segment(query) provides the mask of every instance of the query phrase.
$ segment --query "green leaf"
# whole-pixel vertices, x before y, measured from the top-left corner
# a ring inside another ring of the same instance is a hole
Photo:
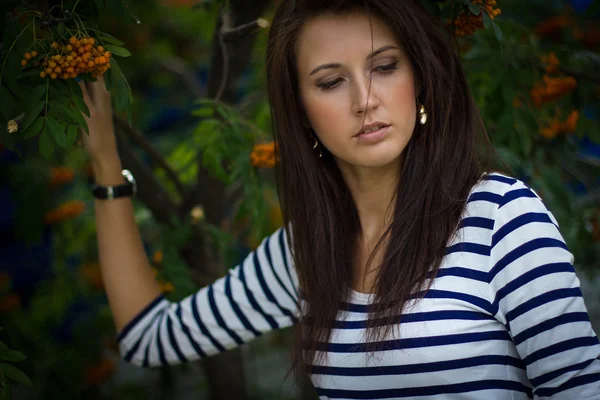
[[[26,139],[30,138],[39,134],[44,127],[44,122],[45,118],[43,117],[37,117],[30,125],[27,129],[23,130],[20,136],[21,139]]]
[[[74,104],[77,108],[77,109],[88,117],[90,117],[91,116],[90,111],[82,97],[82,95],[79,95],[74,93],[71,97],[71,99]]]
[[[57,32],[61,38],[65,39],[66,38],[65,33],[65,26],[64,22],[60,22],[57,27]]]
[[[111,43],[115,45],[120,46],[124,45],[125,43],[117,39],[109,34],[105,33],[101,33],[99,36],[102,40],[108,43]]]
[[[58,121],[52,118],[47,118],[46,121],[47,130],[53,141],[57,146],[62,148],[66,148],[66,133],[60,125]]]
[[[14,116],[14,112],[11,101],[0,101],[0,111],[6,120],[11,120]],[[4,86],[0,86],[0,98],[5,99],[9,99],[12,97],[10,93]]]
[[[0,372],[3,372],[6,376],[12,380],[26,385],[31,387],[34,385],[29,378],[19,369],[9,364],[5,363],[0,363]]]
[[[0,341],[0,351],[7,350],[9,349],[7,345],[2,341]]]
[[[25,355],[17,351],[8,349],[4,349],[6,350],[0,350],[0,359],[11,362],[18,362],[22,361],[26,359]]]
[[[44,129],[39,136],[39,140],[38,145],[40,154],[47,160],[51,157],[54,150],[54,144],[51,139],[47,129]]]
[[[45,106],[45,102],[41,102],[36,105],[32,108],[25,112],[24,118],[21,124],[20,131],[22,132],[26,131],[29,127],[39,115],[44,108]]]
[[[73,146],[76,142],[78,135],[79,130],[79,126],[75,125],[69,125],[68,129],[67,130],[67,146]]]
[[[89,133],[89,129],[85,120],[80,112],[69,107],[67,107],[61,104],[57,104],[59,115],[64,116],[65,120],[77,125],[81,126],[87,133]]]
[[[26,109],[32,108],[45,96],[47,88],[47,84],[42,84],[33,89],[28,97],[26,104]]]
[[[503,40],[503,35],[501,30],[497,24],[492,20],[492,27],[497,40],[500,42]]]
[[[83,93],[81,88],[79,84],[73,79],[68,79],[67,82],[67,86],[68,84],[70,91],[71,89],[72,94],[79,96],[79,98],[83,99]]]
[[[478,15],[482,12],[482,10],[480,6],[470,3],[469,5],[469,9],[472,14],[477,16]]]
[[[0,400],[11,400],[12,398],[12,386],[10,382],[10,381],[5,380],[4,383],[2,390],[0,393]]]
[[[122,57],[127,57],[131,56],[131,52],[125,48],[109,44],[106,45],[106,50],[110,51],[113,54]],[[111,62],[111,66],[112,68],[112,64]]]

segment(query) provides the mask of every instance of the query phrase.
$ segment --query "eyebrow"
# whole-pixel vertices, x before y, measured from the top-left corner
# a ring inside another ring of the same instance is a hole
[[[321,70],[326,69],[340,68],[342,65],[339,63],[328,63],[319,66],[312,70],[309,75],[310,76],[314,75],[316,73]],[[398,47],[396,46],[390,45],[386,45],[374,51],[370,54],[368,55],[366,59],[367,61],[373,58],[379,54],[391,49],[398,49]]]

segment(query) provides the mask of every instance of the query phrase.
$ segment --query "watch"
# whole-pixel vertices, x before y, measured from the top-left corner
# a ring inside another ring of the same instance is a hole
[[[103,186],[95,184],[92,187],[92,193],[95,198],[100,199],[112,200],[116,198],[132,196],[136,195],[137,187],[135,179],[130,171],[124,168],[121,173],[127,182],[122,184],[109,186]]]

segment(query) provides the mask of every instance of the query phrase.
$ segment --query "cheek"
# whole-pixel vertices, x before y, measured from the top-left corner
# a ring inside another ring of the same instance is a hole
[[[414,115],[416,116],[416,100],[414,88],[414,84],[410,81],[401,80],[388,87],[388,91],[389,97],[388,102],[391,106],[395,115],[409,116]]]
[[[329,94],[328,96],[307,96],[304,100],[304,107],[314,130],[322,134],[328,132],[335,131],[334,126],[340,128],[340,124],[345,120],[347,121],[347,109],[348,107],[345,101],[342,97]]]

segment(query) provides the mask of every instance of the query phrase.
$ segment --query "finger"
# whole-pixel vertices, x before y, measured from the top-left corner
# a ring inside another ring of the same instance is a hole
[[[103,76],[97,76],[97,82],[95,82],[97,85],[95,93],[98,96],[95,98],[96,104],[101,104],[104,110],[111,109],[111,98],[110,91],[107,89],[105,80]]]
[[[84,82],[83,80],[78,82],[83,94],[83,99],[86,104],[90,110],[90,112],[93,105],[93,102],[91,98],[85,81]],[[84,117],[86,117],[85,115],[84,113]]]

